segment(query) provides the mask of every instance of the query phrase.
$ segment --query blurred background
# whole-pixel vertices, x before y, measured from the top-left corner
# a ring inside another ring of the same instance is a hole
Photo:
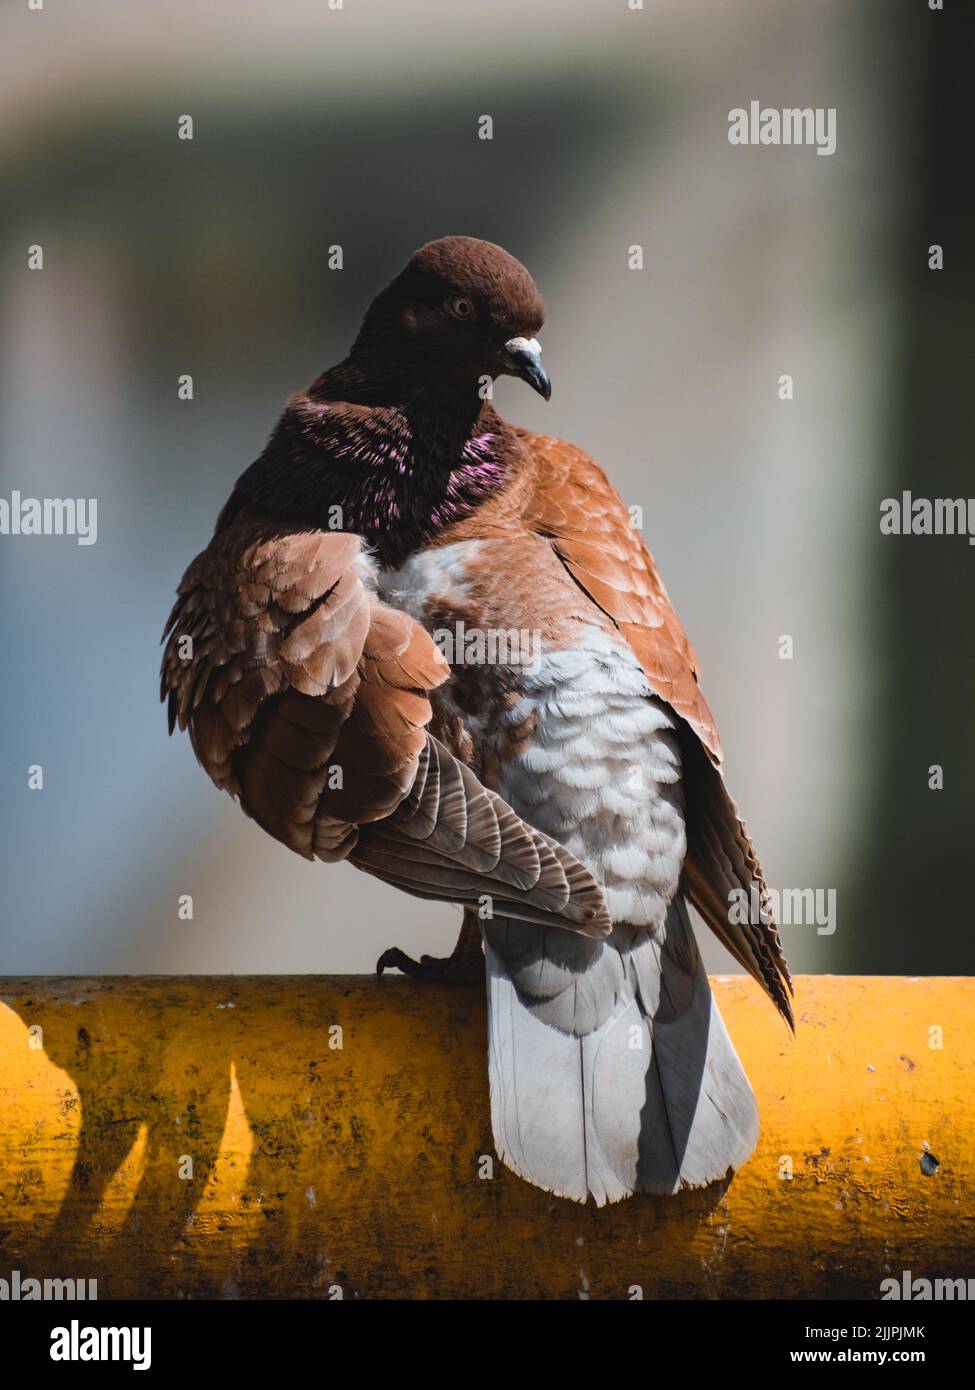
[[[785,949],[799,971],[973,972],[972,549],[959,537],[881,537],[878,505],[888,495],[967,496],[971,486],[972,289],[971,157],[960,103],[973,28],[963,16],[874,0],[646,0],[641,10],[614,0],[347,0],[339,11],[320,1],[87,0],[83,5],[0,8],[0,305],[0,495],[98,497],[98,544],[84,548],[68,537],[1,536],[0,973],[365,972],[388,944],[441,955],[451,950],[460,912],[412,900],[347,867],[305,863],[265,836],[197,769],[186,737],[168,738],[158,695],[159,636],[182,570],[204,545],[236,477],[260,451],[286,396],[345,354],[367,302],[424,240],[455,232],[496,240],[529,265],[546,299],[545,356],[556,391],[548,406],[517,382],[500,384],[497,405],[508,417],[582,445],[644,516],[644,533],[701,660],[703,687],[723,733],[729,781],[775,887],[836,891],[835,933],[785,926]],[[728,112],[755,99],[767,107],[836,107],[837,151],[728,145]],[[928,270],[928,245],[945,245],[945,270]],[[27,270],[28,246],[43,245],[44,270]],[[45,789],[28,791],[27,767],[40,763]],[[494,117],[494,141],[476,138],[482,114]],[[795,400],[779,400],[778,378],[794,377]],[[182,373],[193,375],[194,400],[177,399]],[[944,790],[928,788],[930,765],[944,766]],[[343,246],[344,269],[328,270],[330,245]],[[194,140],[176,138],[182,115],[193,116]],[[193,920],[176,915],[181,894],[193,895]],[[630,246],[644,247],[644,269],[628,268]],[[794,659],[779,659],[781,636],[793,638]]]

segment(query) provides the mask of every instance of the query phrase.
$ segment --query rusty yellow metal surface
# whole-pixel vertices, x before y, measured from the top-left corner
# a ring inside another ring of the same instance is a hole
[[[973,1120],[975,980],[807,977],[797,980],[798,1037],[793,1040],[750,980],[715,979],[718,1000],[759,1098],[764,1130],[756,1154],[728,1186],[666,1198],[638,1198],[601,1210],[565,1202],[525,1184],[493,1159],[486,1080],[484,1003],[480,991],[417,985],[388,976],[0,980],[0,1277],[97,1278],[98,1297],[723,1298],[879,1297],[885,1277],[975,1277]]]

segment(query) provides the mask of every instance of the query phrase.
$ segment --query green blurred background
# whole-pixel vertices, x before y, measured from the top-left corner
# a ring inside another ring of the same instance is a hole
[[[0,973],[367,971],[387,944],[444,954],[460,914],[405,898],[349,868],[306,864],[263,835],[196,770],[187,739],[168,740],[157,695],[158,639],[179,574],[204,543],[235,478],[260,450],[286,395],[344,354],[370,297],[425,239],[460,232],[499,241],[533,270],[548,303],[544,348],[556,391],[549,406],[512,381],[497,390],[503,413],[587,448],[644,518],[644,532],[703,664],[703,686],[723,732],[729,780],[775,886],[836,890],[836,933],[785,927],[786,951],[801,971],[972,972],[972,551],[962,537],[881,537],[878,505],[886,495],[965,496],[971,489],[972,303],[971,123],[962,106],[974,30],[964,15],[875,0],[648,0],[636,11],[623,0],[349,0],[336,12],[323,3],[89,2],[0,10],[0,304],[0,495],[98,497],[99,543],[85,549],[68,538],[0,537],[2,905]],[[838,150],[730,147],[727,112],[755,98],[767,106],[836,106]],[[945,245],[945,270],[926,269],[930,243]],[[31,763],[44,765],[44,792],[27,791]],[[44,246],[44,271],[27,270],[28,245]],[[176,398],[180,374],[193,374],[195,399]],[[476,139],[480,115],[493,115],[494,141]],[[778,399],[780,374],[795,377],[795,400]],[[193,921],[177,919],[177,898],[193,895]],[[178,117],[193,116],[193,142],[177,139]],[[631,245],[644,246],[645,269],[627,268]],[[326,267],[331,244],[343,246],[344,269]],[[944,790],[927,787],[933,763],[944,766]],[[779,660],[781,635],[794,638],[794,660]]]

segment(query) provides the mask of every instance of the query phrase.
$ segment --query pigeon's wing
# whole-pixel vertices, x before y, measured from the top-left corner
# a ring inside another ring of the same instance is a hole
[[[486,895],[498,912],[599,937],[611,929],[600,890],[586,869],[564,848],[527,825],[426,730],[432,711],[427,693],[449,675],[448,665],[428,634],[407,614],[378,602],[369,560],[357,535],[295,529],[245,512],[221,530],[185,573],[164,635],[161,692],[168,705],[170,727],[188,728],[197,757],[214,782],[240,800],[243,809],[275,838],[307,858],[345,859],[417,896],[475,905]]]
[[[616,491],[596,464],[578,449],[558,439],[521,433],[521,441],[533,460],[533,488],[523,515],[531,529],[546,537],[570,576],[624,635],[654,690],[684,721],[683,736],[688,845],[684,876],[686,893],[709,926],[738,961],[762,985],[791,1026],[791,982],[759,861],[720,772],[721,749],[714,721],[698,685],[697,658],[674,611],[653,560]],[[754,886],[762,910],[748,913],[744,923],[733,919],[744,914],[732,910],[732,894],[742,894],[750,905]]]
[[[698,659],[673,609],[656,566],[619,496],[596,464],[580,450],[556,438],[521,434],[536,467],[536,484],[525,519],[548,538],[573,579],[612,620],[628,641],[654,690],[689,724],[716,764],[723,756],[714,720],[698,685]]]

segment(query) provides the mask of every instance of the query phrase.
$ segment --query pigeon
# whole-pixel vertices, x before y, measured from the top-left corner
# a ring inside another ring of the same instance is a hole
[[[673,1193],[724,1181],[750,1157],[759,1136],[756,1100],[712,995],[688,910],[692,906],[793,1028],[792,985],[759,861],[723,779],[720,741],[698,683],[698,663],[646,546],[605,474],[576,446],[508,424],[493,407],[493,382],[508,375],[551,397],[538,338],[545,310],[530,272],[499,245],[451,235],[423,245],[372,302],[347,357],[289,400],[261,456],[239,477],[208,546],[186,570],[165,632],[161,687],[172,728],[187,728],[201,766],[267,832],[302,856],[349,863],[413,895],[463,905],[461,937],[450,958],[414,960],[393,946],[379,960],[418,979],[485,984],[492,1130],[499,1159],[524,1180],[566,1199],[603,1205],[639,1193]]]

